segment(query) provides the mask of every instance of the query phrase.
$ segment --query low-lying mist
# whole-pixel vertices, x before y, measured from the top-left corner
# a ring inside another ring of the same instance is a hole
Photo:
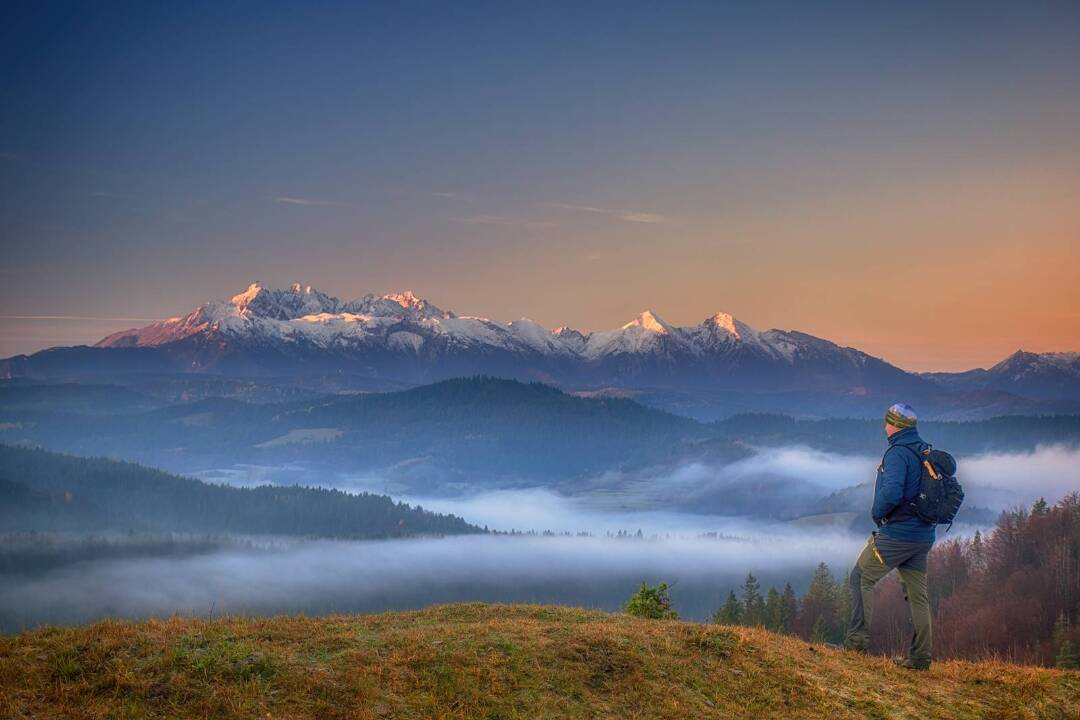
[[[804,590],[816,564],[823,561],[842,579],[866,536],[851,521],[867,517],[878,457],[841,455],[798,447],[764,449],[751,457],[722,467],[692,463],[669,471],[611,472],[588,480],[514,489],[464,488],[452,497],[403,492],[394,496],[498,531],[584,533],[589,536],[485,535],[357,542],[283,540],[197,550],[184,555],[93,558],[36,573],[0,575],[0,630],[8,632],[43,623],[75,623],[106,617],[142,617],[172,614],[370,612],[454,601],[542,602],[617,609],[641,582],[669,581],[676,608],[688,618],[705,619],[751,571],[768,587],[790,581],[797,591]],[[1049,445],[1028,453],[994,454],[958,458],[969,505],[987,508],[987,515],[1043,497],[1051,502],[1080,489],[1080,449]],[[387,479],[346,477],[332,483],[347,490],[380,490]],[[819,512],[824,497],[840,498],[841,511]],[[960,525],[951,531],[954,537],[974,529]]]
[[[605,533],[641,529],[646,533],[698,533],[716,530],[717,516],[737,535],[771,524],[839,510],[868,517],[879,457],[842,455],[801,447],[765,448],[749,458],[718,467],[694,462],[666,472],[610,472],[590,480],[551,487],[485,490],[477,487],[451,497],[403,493],[396,497],[439,512],[453,513],[477,525],[502,530]],[[989,516],[1014,506],[1028,506],[1040,496],[1052,503],[1071,492],[1080,491],[1080,449],[1046,445],[1030,453],[998,453],[959,458],[959,477],[966,491],[965,506],[990,510]],[[369,478],[348,480],[344,487],[376,489],[383,480]],[[831,496],[840,500],[824,502]]]
[[[839,568],[848,562],[862,540],[838,531],[790,532],[742,538],[629,538],[471,535],[445,538],[352,542],[316,541],[288,542],[267,550],[245,549],[174,558],[141,558],[84,563],[5,585],[0,592],[0,627],[7,632],[42,623],[76,623],[104,617],[141,617],[173,614],[235,614],[364,612],[420,607],[431,603],[468,600],[555,603],[617,609],[642,582],[673,582],[676,606],[688,617],[704,618],[721,603],[728,590],[740,584],[748,571],[757,573],[766,585],[791,579],[797,586],[806,583],[815,564],[824,560]]]

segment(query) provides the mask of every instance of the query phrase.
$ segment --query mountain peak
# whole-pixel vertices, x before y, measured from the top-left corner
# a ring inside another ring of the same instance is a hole
[[[739,337],[740,333],[736,323],[738,323],[733,316],[727,313],[721,312],[717,312],[705,322],[715,327],[726,331],[735,337]]]
[[[672,330],[671,326],[650,310],[646,310],[641,313],[632,321],[624,325],[622,329],[629,329],[633,327],[639,327],[643,329],[663,335],[671,334]]]
[[[259,281],[253,281],[244,291],[233,296],[230,301],[232,305],[236,306],[239,311],[243,312],[264,290]]]
[[[407,290],[401,293],[390,293],[383,296],[383,299],[389,300],[395,302],[405,309],[414,309],[421,310],[428,305],[427,301],[421,298],[416,297],[411,290]]]

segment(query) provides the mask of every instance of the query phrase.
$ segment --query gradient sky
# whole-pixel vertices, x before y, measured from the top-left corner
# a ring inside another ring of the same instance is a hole
[[[1080,3],[628,3],[34,2],[3,4],[0,36],[0,356],[84,341],[234,294],[256,279],[275,286],[300,281],[341,297],[411,289],[443,308],[505,320],[521,317],[588,330],[614,328],[647,307],[674,324],[693,324],[721,309],[758,328],[798,329],[863,349],[913,371],[987,366],[1016,350],[1080,350]]]

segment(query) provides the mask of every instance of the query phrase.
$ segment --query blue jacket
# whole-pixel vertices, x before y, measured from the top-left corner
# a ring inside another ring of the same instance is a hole
[[[935,539],[935,526],[905,512],[900,512],[898,517],[891,521],[887,517],[894,511],[900,509],[918,495],[922,470],[920,461],[915,453],[921,453],[928,445],[921,439],[916,428],[908,428],[892,435],[877,473],[874,502],[871,513],[880,533],[894,540],[918,543],[933,543]],[[907,446],[916,452],[905,449],[901,445]]]

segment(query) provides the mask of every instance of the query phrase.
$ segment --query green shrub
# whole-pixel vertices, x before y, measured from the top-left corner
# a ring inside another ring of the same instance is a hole
[[[638,591],[634,593],[624,606],[624,611],[631,615],[654,619],[678,619],[678,613],[672,608],[668,592],[669,585],[663,582],[653,587],[643,582]]]

